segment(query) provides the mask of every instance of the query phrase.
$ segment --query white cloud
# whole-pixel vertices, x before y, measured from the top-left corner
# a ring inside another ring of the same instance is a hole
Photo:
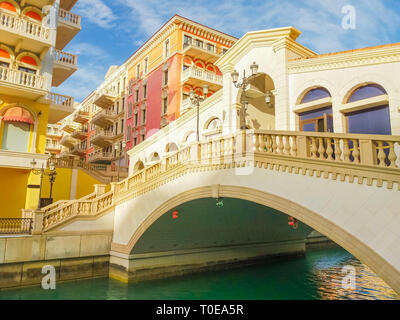
[[[109,7],[101,0],[80,0],[77,5],[75,11],[80,15],[87,19],[92,23],[96,24],[103,28],[111,28],[113,25],[113,23],[117,18],[113,13],[110,7]]]

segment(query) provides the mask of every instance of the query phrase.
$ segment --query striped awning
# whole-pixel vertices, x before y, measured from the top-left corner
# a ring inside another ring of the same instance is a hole
[[[6,111],[3,117],[3,121],[18,122],[23,122],[31,124],[35,124],[32,116],[30,112],[25,109],[21,107],[12,107]]]

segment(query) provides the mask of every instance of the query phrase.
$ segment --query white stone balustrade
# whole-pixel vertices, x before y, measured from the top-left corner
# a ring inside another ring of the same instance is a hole
[[[0,15],[0,28],[7,31],[18,34],[24,37],[32,38],[50,44],[51,39],[50,34],[50,29],[46,27],[39,23],[37,23],[27,19],[21,18],[12,14],[9,14],[1,10]]]
[[[47,90],[46,82],[47,84],[46,77],[39,75],[33,74],[9,68],[4,67],[0,67],[0,81],[15,85],[22,86],[33,89]]]
[[[68,53],[60,50],[56,50],[55,62],[60,63],[64,65],[72,67],[77,68],[77,56],[73,54]]]
[[[81,16],[80,16],[69,11],[63,10],[65,9],[60,8],[59,11],[59,20],[61,20],[61,21],[69,24],[74,26],[78,28],[81,28]]]
[[[222,76],[201,69],[196,67],[190,67],[183,71],[182,75],[182,79],[181,81],[183,82],[190,78],[193,78],[217,84],[222,86]]]

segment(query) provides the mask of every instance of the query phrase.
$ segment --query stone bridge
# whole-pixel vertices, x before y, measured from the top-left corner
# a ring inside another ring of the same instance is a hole
[[[131,173],[128,178],[119,183],[112,183],[111,191],[104,194],[104,186],[97,186],[94,193],[82,199],[58,202],[35,213],[34,232],[48,234],[81,233],[103,230],[113,230],[113,240],[110,255],[110,276],[125,281],[133,281],[225,266],[231,264],[281,255],[304,253],[306,236],[314,229],[322,233],[347,250],[377,273],[396,291],[400,293],[400,175],[399,136],[279,131],[246,130],[204,141],[190,143]],[[288,217],[295,218],[295,227],[288,226]]]

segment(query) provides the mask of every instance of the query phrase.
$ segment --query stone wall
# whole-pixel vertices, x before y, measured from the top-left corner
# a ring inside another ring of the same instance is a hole
[[[42,268],[46,265],[51,265],[55,267],[57,281],[63,281],[108,276],[110,247],[112,238],[112,233],[97,233],[82,235],[78,234],[74,235],[49,235],[6,237],[0,238],[0,289],[26,286],[40,284],[45,274],[42,274]]]

